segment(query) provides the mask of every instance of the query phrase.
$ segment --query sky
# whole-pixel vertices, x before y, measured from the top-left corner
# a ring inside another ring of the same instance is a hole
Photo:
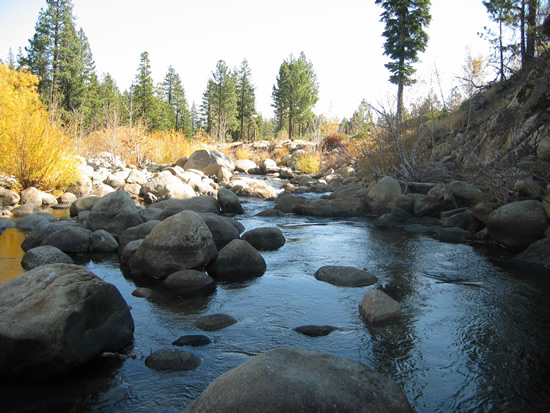
[[[161,83],[170,65],[179,73],[189,104],[200,106],[202,95],[218,61],[223,59],[231,69],[238,67],[244,58],[248,60],[256,93],[257,110],[266,118],[273,117],[271,93],[281,63],[292,54],[297,57],[303,51],[307,59],[311,61],[319,82],[319,100],[314,109],[315,113],[338,118],[351,117],[363,99],[375,105],[390,105],[395,99],[397,87],[388,81],[389,73],[383,65],[389,61],[383,54],[383,25],[380,21],[381,8],[372,0],[107,0],[73,0],[77,31],[81,26],[90,43],[98,75],[109,73],[122,91],[128,89],[135,78],[142,51],[148,51],[154,81]],[[420,62],[415,65],[417,84],[405,90],[405,99],[411,101],[432,89],[448,94],[451,88],[457,85],[467,54],[489,56],[491,47],[477,35],[489,24],[482,0],[432,0],[428,48],[420,56]],[[16,56],[19,49],[28,46],[40,9],[47,7],[46,0],[0,0],[0,58],[6,60],[10,47]]]

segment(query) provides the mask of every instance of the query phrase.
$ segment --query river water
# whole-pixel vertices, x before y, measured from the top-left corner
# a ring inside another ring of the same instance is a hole
[[[278,226],[286,236],[286,243],[279,251],[263,252],[268,271],[261,277],[241,283],[220,284],[208,295],[184,299],[154,294],[146,299],[132,296],[131,292],[145,281],[131,278],[120,266],[115,255],[79,257],[79,262],[106,281],[115,285],[131,307],[136,327],[134,345],[128,350],[135,358],[101,358],[64,378],[31,384],[0,383],[0,412],[181,412],[216,377],[255,354],[280,346],[319,351],[360,361],[399,383],[416,412],[550,412],[550,274],[540,269],[515,265],[503,251],[472,246],[441,243],[423,234],[409,233],[402,229],[377,229],[369,219],[323,219],[289,215],[273,218],[255,217],[256,212],[274,205],[270,201],[243,200],[246,214],[238,218],[248,230],[263,226]],[[312,275],[323,265],[346,265],[365,269],[379,278],[377,286],[402,304],[403,314],[398,321],[376,328],[366,327],[357,307],[365,293],[375,287],[355,288],[338,287],[316,280]],[[162,348],[176,348],[171,343],[184,334],[204,334],[192,324],[199,316],[227,312],[239,322],[223,330],[205,333],[213,342],[205,347],[183,348],[202,358],[202,364],[193,372],[157,372],[146,367],[143,359],[153,351]],[[21,272],[19,262],[22,252],[18,247],[25,236],[15,229],[8,229],[0,237],[0,283]],[[325,337],[312,338],[296,333],[293,328],[307,324],[332,325],[340,329]]]

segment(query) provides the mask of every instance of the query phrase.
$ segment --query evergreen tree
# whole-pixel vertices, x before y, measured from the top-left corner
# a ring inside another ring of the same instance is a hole
[[[132,89],[132,104],[136,117],[143,120],[149,128],[153,128],[155,121],[157,102],[155,95],[155,90],[148,52],[144,51],[140,56],[140,62]]]
[[[418,52],[424,52],[428,42],[428,36],[424,28],[431,22],[430,8],[431,0],[375,0],[384,10],[381,15],[381,21],[385,23],[385,29],[383,34],[386,38],[384,45],[384,54],[389,56],[391,61],[385,65],[391,73],[390,82],[398,85],[397,102],[397,116],[398,122],[402,120],[404,109],[403,95],[404,87],[414,83],[413,75],[415,71],[412,64],[418,62]]]
[[[191,107],[190,113],[191,129],[190,134],[185,136],[191,137],[195,135],[200,126],[200,119],[198,111],[194,102]]]
[[[35,28],[35,33],[29,41],[29,46],[25,48],[27,53],[25,57],[21,56],[20,64],[39,77],[40,81],[38,88],[42,99],[51,107],[59,107],[65,116],[78,109],[82,103],[83,83],[85,64],[82,60],[82,41],[86,36],[79,36],[75,28],[74,19],[72,12],[73,8],[71,0],[46,0],[47,4],[46,10],[41,9]]]
[[[295,123],[305,124],[313,119],[313,113],[311,109],[318,100],[318,90],[319,88],[316,75],[311,62],[307,60],[303,52],[298,59],[291,56],[281,64],[277,78],[272,92],[273,104],[279,124],[279,129],[281,129],[285,122],[288,122],[288,128],[289,138],[293,139]]]
[[[207,87],[203,96],[203,113],[205,114],[207,125],[207,130],[216,141],[221,142],[225,142],[227,135],[233,131],[237,125],[237,96],[235,86],[235,78],[223,60],[219,60],[216,66],[216,71],[212,73],[212,77],[208,82]]]
[[[239,122],[239,132],[240,140],[243,141],[245,133],[245,124],[247,131],[247,139],[250,138],[248,131],[249,130],[248,125],[252,122],[252,118],[256,111],[255,108],[255,89],[251,81],[251,72],[246,59],[243,60],[237,73],[236,80],[237,106],[237,113],[238,111],[237,119]]]
[[[183,86],[182,87],[180,76],[176,73],[174,68],[170,66],[164,80],[162,85],[163,89],[163,97],[172,109],[172,116],[173,122],[172,129],[181,131],[187,136],[191,136],[192,132],[191,122],[191,118]]]
[[[352,116],[349,127],[350,134],[355,135],[362,135],[366,133],[369,128],[374,125],[373,115],[369,105],[365,100],[362,100],[359,106]]]

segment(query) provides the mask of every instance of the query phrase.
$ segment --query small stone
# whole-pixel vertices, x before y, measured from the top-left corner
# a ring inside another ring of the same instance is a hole
[[[207,336],[201,335],[185,335],[187,336],[182,336],[173,342],[171,343],[176,346],[202,346],[210,344],[211,340]]]
[[[141,298],[145,298],[149,297],[152,293],[152,290],[149,288],[144,287],[141,287],[137,288],[131,293],[132,295],[133,296]]]
[[[145,363],[147,367],[157,370],[164,370],[181,371],[192,370],[198,367],[201,363],[201,359],[193,354],[192,353],[180,350],[168,349],[161,349],[154,352],[146,358]]]
[[[206,316],[197,319],[193,324],[198,328],[205,331],[214,331],[222,329],[234,324],[238,322],[235,318],[229,315],[225,314],[214,314]]]
[[[339,329],[336,327],[325,325],[306,325],[304,326],[296,327],[293,331],[312,337],[326,336],[335,331]]]
[[[353,267],[343,266],[325,266],[318,269],[314,276],[318,280],[327,282],[334,285],[349,287],[359,287],[371,285],[377,282],[377,278],[376,277],[362,270]]]
[[[360,304],[360,310],[365,319],[368,324],[373,324],[389,320],[400,316],[401,312],[401,307],[399,303],[380,290],[375,289],[368,292],[364,297]]]

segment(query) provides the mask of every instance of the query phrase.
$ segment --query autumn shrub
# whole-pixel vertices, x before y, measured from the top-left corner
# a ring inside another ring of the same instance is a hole
[[[33,75],[27,72],[8,69],[5,65],[0,64],[0,144],[2,148],[0,155],[0,171],[5,174],[14,176],[17,180],[20,187],[28,187],[32,186],[43,189],[63,188],[76,181],[79,177],[76,159],[74,155],[74,141],[69,138],[62,128],[53,121],[39,97],[37,90],[38,79]]]
[[[297,155],[294,159],[295,168],[300,171],[306,173],[314,173],[319,171],[321,166],[321,154],[318,150],[314,152],[304,152]]]
[[[330,150],[341,147],[344,143],[344,135],[338,134],[332,134],[328,136],[324,139],[323,146],[323,150]]]
[[[235,151],[235,155],[236,159],[250,159],[251,155],[249,149],[246,147],[242,145],[241,145],[237,147]]]
[[[290,154],[290,149],[286,146],[280,145],[276,145],[270,150],[271,154],[271,158],[277,162],[279,164],[280,164],[283,158],[289,154]]]

